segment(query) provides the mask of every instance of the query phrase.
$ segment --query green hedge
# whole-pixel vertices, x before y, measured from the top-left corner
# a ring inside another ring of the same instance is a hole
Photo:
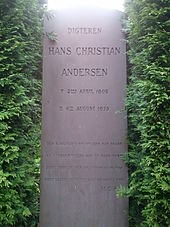
[[[0,88],[0,226],[15,226],[19,227],[26,226],[36,226],[38,217],[39,179],[39,169],[40,113],[40,108],[41,74],[40,70],[41,66],[41,56],[42,18],[40,6],[36,0],[1,0],[0,3]]]
[[[130,226],[148,226],[153,227],[170,226],[170,145],[170,100],[169,96],[170,92],[170,57],[169,53],[170,45],[170,2],[166,0],[131,0],[126,6],[127,19],[126,21],[127,43],[129,49],[128,54],[130,73],[128,80],[128,92],[127,103],[129,126],[129,188],[127,192],[130,199]]]

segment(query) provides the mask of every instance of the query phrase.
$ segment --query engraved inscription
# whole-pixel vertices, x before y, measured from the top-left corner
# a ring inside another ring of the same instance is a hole
[[[59,110],[62,111],[67,110],[65,111],[70,111],[85,112],[95,112],[93,111],[102,112],[107,112],[111,109],[110,108],[109,106],[59,106]]]
[[[83,88],[79,89],[73,88],[68,88],[66,89],[62,88],[61,90],[60,88],[60,92],[63,94],[76,95],[104,95],[109,94],[109,89],[105,88],[94,89],[92,88]]]
[[[84,35],[98,35],[102,32],[102,28],[100,27],[68,27],[68,34]]]
[[[73,49],[70,47],[63,47],[49,46],[48,50],[48,54],[54,56],[59,55],[57,56],[65,55],[69,56],[73,54],[76,54],[78,56],[112,56],[121,54],[121,48],[117,46],[115,47],[109,47],[105,46],[99,47],[93,47],[89,46],[81,47],[80,46]]]
[[[107,68],[90,68],[92,69],[86,68],[64,68],[61,73],[61,76],[78,76],[82,77],[86,76],[90,76],[95,77],[93,76],[100,77],[107,76]]]

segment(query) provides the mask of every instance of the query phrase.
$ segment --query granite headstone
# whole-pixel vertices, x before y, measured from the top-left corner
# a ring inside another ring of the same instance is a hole
[[[124,154],[127,150],[126,138],[127,128],[126,115],[124,101],[126,94],[126,64],[125,43],[123,39],[121,24],[122,12],[97,8],[96,9],[85,7],[84,8],[55,11],[48,13],[45,17],[43,70],[43,96],[42,119],[42,137],[41,170],[40,227],[128,227],[128,221],[127,215],[128,211],[128,200],[126,199],[117,197],[117,189],[121,185],[127,186],[128,178],[127,169],[122,159]]]

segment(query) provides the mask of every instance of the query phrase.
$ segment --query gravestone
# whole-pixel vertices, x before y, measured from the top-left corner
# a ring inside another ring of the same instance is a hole
[[[127,186],[128,178],[127,169],[122,159],[124,154],[127,150],[126,137],[127,124],[124,103],[126,84],[126,64],[125,45],[121,28],[121,12],[102,9],[99,8],[95,9],[86,7],[86,8],[73,9],[50,12],[45,18],[43,72],[43,96],[42,119],[42,137],[41,170],[40,227],[127,227],[128,200],[126,199],[117,197],[117,189],[122,185]],[[56,40],[52,40],[54,35],[56,35]]]

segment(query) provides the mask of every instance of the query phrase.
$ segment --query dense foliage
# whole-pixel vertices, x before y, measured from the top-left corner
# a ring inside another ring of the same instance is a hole
[[[25,226],[36,226],[38,215],[39,181],[39,148],[40,128],[39,124],[40,120],[40,102],[41,80],[40,76],[42,24],[40,6],[36,0],[1,0],[0,3],[0,88],[0,226],[16,226],[20,227]]]
[[[169,124],[170,118],[170,101],[169,97],[170,87],[170,63],[169,59],[170,39],[169,33],[170,29],[170,5],[168,0],[130,0],[126,7],[128,18],[126,22],[127,41],[129,49],[128,54],[130,70],[127,105],[129,120],[129,172],[130,177],[129,182],[129,188],[127,192],[130,198],[130,220],[131,226],[149,226],[153,227],[170,226],[170,149],[170,128]]]

